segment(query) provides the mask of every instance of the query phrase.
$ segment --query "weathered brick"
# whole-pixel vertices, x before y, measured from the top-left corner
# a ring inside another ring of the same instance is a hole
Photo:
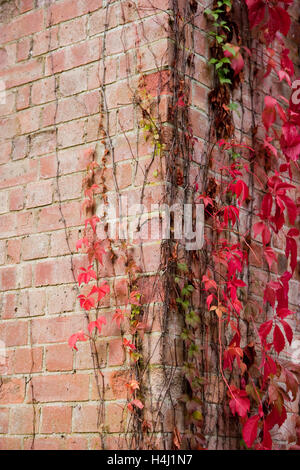
[[[72,425],[72,407],[64,405],[60,406],[42,406],[41,428],[41,432],[46,434],[59,433],[70,433]]]
[[[10,430],[9,428],[11,434],[31,434],[35,432],[38,428],[39,422],[39,414],[34,412],[33,406],[19,406],[11,409],[10,420]]]
[[[5,378],[5,376],[2,380],[2,385],[0,391],[0,404],[10,404],[23,403],[25,396],[25,378]]]
[[[26,200],[27,200],[26,207],[29,208],[40,206],[49,205],[52,201],[52,196],[53,190],[52,185],[52,181],[41,181],[43,182],[31,183],[27,185],[27,189]]]
[[[37,318],[32,320],[32,340],[33,344],[55,343],[60,342],[66,342],[72,334],[85,329],[86,325],[85,319],[83,315],[77,315],[73,314],[73,315],[66,317],[61,316],[57,317],[43,318]]]
[[[8,433],[9,417],[9,408],[0,408],[0,433],[3,434],[4,434]]]
[[[7,263],[10,264],[15,264],[20,262],[21,250],[21,240],[19,239],[11,239],[13,240],[8,240],[7,245]]]
[[[62,375],[36,376],[32,378],[34,393],[34,397],[38,402],[75,401],[83,401],[88,400],[89,392],[89,375],[83,374],[66,374]]]
[[[81,17],[70,21],[61,25],[60,24],[59,38],[60,46],[65,46],[71,44],[73,44],[86,38],[86,31],[87,17]]]
[[[49,101],[51,101],[55,99],[55,79],[54,77],[50,77],[34,83],[32,86],[31,96],[32,102],[35,105],[48,102]]]
[[[73,352],[68,344],[61,344],[57,345],[53,345],[46,348],[46,369],[51,372],[56,371],[67,371],[73,369]]]
[[[41,372],[42,368],[43,356],[43,348],[33,348],[29,347],[27,348],[18,348],[15,350],[14,365],[14,372],[17,374],[22,373],[26,373]]]
[[[2,267],[0,270],[0,290],[10,290],[16,288],[17,279],[16,278],[16,269],[15,265],[10,267]]]
[[[59,78],[59,89],[62,96],[68,96],[76,94],[83,91],[87,89],[87,73],[85,68],[82,67],[75,69],[61,74]]]

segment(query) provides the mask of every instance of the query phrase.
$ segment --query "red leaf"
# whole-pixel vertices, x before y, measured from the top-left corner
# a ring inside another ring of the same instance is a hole
[[[266,96],[265,99],[265,107],[262,114],[262,120],[265,127],[267,131],[268,131],[272,124],[275,122],[276,118],[276,111],[275,107],[277,102],[274,98],[270,96]]]
[[[90,218],[85,220],[85,226],[87,229],[87,225],[90,224],[94,233],[96,232],[96,225],[99,221],[100,223],[100,218],[95,215]]]
[[[106,294],[110,292],[110,288],[106,281],[104,281],[98,286],[94,286],[89,294],[89,295],[93,295],[95,292],[97,295],[97,301],[99,302]]]
[[[94,330],[95,326],[98,330],[100,334],[101,332],[103,323],[104,324],[106,324],[106,318],[102,316],[95,321],[90,322],[88,326],[88,329],[90,333]]]
[[[263,440],[262,444],[263,448],[267,450],[271,450],[272,448],[272,442],[271,435],[270,435],[266,421],[264,423]]]
[[[97,278],[95,271],[91,269],[92,265],[91,265],[86,269],[82,267],[78,268],[83,272],[78,275],[78,282],[79,286],[83,283],[87,284],[92,278],[96,280]]]
[[[205,275],[203,275],[202,280],[205,286],[205,290],[207,291],[208,290],[211,288],[213,288],[217,290],[217,286],[216,282],[212,279],[210,279]]]
[[[211,294],[207,297],[206,301],[208,309],[210,309],[211,304],[213,300],[214,296],[215,295]]]
[[[240,47],[229,43],[226,43],[224,47],[225,48],[224,52],[224,56],[229,58],[231,62],[231,66],[234,71],[234,75],[236,75],[240,73],[244,66],[244,60],[240,52]]]
[[[252,28],[259,24],[263,21],[265,14],[265,4],[263,0],[246,0],[247,6],[248,6],[249,16],[250,27]]]
[[[130,343],[130,341],[125,338],[123,338],[123,344],[126,348],[127,347],[133,351],[134,350],[136,350],[136,346],[135,348],[134,344]]]
[[[290,28],[291,22],[290,16],[289,15],[287,11],[280,7],[277,6],[273,8],[269,8],[269,12],[270,16],[269,21],[269,29],[271,29],[274,36],[275,38],[275,33],[279,30],[282,34],[286,36],[287,35]]]
[[[270,270],[274,261],[277,261],[277,258],[274,252],[271,247],[265,247],[264,250],[264,255],[268,264]]]
[[[271,236],[270,231],[267,225],[262,222],[258,222],[253,226],[254,238],[256,238],[258,234],[261,234],[263,244],[266,245],[270,242]]]
[[[137,399],[135,399],[130,402],[135,406],[140,409],[143,409],[144,407],[143,403],[139,400]]]
[[[114,321],[115,320],[118,327],[120,328],[120,325],[123,320],[124,322],[124,314],[126,311],[127,310],[123,310],[117,309],[114,315],[113,316],[112,320]]]
[[[288,340],[289,344],[291,344],[293,339],[293,332],[291,327],[290,326],[286,321],[282,320],[281,321],[281,325],[283,326],[287,340]]]
[[[76,244],[76,250],[78,250],[83,247],[82,246],[83,244],[87,246],[89,245],[89,241],[88,241],[87,237],[83,237],[83,238],[78,240]]]
[[[258,423],[260,419],[259,415],[255,415],[248,419],[244,425],[242,430],[243,438],[248,448],[251,448],[257,436],[257,433]]]
[[[245,201],[248,197],[249,195],[249,191],[248,187],[245,182],[241,180],[237,180],[235,183],[231,183],[228,188],[229,191],[236,194],[236,195],[238,199],[241,195],[241,203]]]
[[[250,409],[250,401],[245,391],[237,389],[236,390],[232,389],[232,392],[233,396],[229,403],[230,408],[233,415],[236,413],[241,417],[246,417]]]
[[[285,340],[283,334],[280,329],[278,325],[275,325],[273,336],[273,340],[274,348],[278,354],[284,349],[285,344]]]
[[[89,296],[79,295],[78,297],[80,300],[80,305],[83,309],[87,311],[91,310],[91,308],[93,308],[95,304],[95,300],[92,296],[91,298],[89,293]]]
[[[263,342],[264,341],[265,341],[272,328],[273,324],[273,320],[270,320],[266,322],[262,323],[259,329],[259,334]]]
[[[76,346],[77,341],[87,341],[87,338],[83,331],[81,331],[79,332],[74,334],[69,338],[68,342],[69,346],[73,349],[73,348],[78,351],[77,347]]]

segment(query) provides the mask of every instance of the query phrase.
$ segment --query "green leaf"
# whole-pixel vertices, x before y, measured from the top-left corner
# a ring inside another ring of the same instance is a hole
[[[177,266],[180,271],[184,272],[188,272],[188,268],[186,264],[184,263],[177,263]]]
[[[192,415],[193,419],[198,420],[196,421],[201,421],[202,419],[202,415],[201,411],[197,410],[195,410]]]

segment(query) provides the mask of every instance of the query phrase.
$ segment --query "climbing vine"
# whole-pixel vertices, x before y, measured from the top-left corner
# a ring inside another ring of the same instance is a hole
[[[272,435],[275,426],[282,427],[286,421],[290,403],[297,399],[298,383],[294,368],[281,358],[287,345],[292,343],[294,333],[288,320],[296,314],[288,307],[289,284],[297,268],[297,238],[300,234],[296,226],[297,206],[291,194],[296,187],[291,181],[294,171],[299,170],[297,161],[300,151],[300,110],[291,100],[266,94],[261,117],[254,108],[254,96],[260,84],[257,71],[258,48],[262,55],[263,79],[274,75],[292,89],[294,69],[286,42],[291,23],[288,9],[294,0],[277,1],[247,0],[242,3],[230,0],[219,0],[200,12],[196,0],[187,1],[183,9],[173,0],[173,9],[168,14],[174,52],[172,68],[164,84],[165,75],[160,68],[159,91],[167,85],[172,95],[167,116],[174,126],[167,139],[164,126],[159,118],[160,92],[155,99],[147,89],[147,77],[142,75],[134,95],[134,104],[141,114],[139,130],[153,148],[141,194],[142,203],[148,176],[154,161],[166,160],[166,191],[162,198],[171,205],[176,199],[204,205],[205,223],[205,245],[202,251],[189,252],[173,238],[162,241],[160,266],[154,282],[162,278],[166,297],[163,301],[162,342],[166,354],[165,337],[170,327],[170,319],[176,317],[181,323],[180,339],[183,343],[183,363],[180,367],[185,379],[180,400],[186,413],[185,430],[179,431],[174,411],[172,447],[179,449],[185,445],[193,449],[208,448],[204,429],[207,410],[205,400],[206,389],[213,374],[225,384],[227,395],[222,403],[240,423],[243,448],[270,449],[276,447]],[[102,129],[105,148],[101,167],[96,161],[96,151],[89,149],[86,156],[90,159],[83,184],[85,198],[81,209],[85,215],[84,234],[75,247],[87,255],[87,265],[79,268],[77,279],[80,289],[79,302],[87,317],[87,330],[71,334],[69,345],[76,350],[78,341],[91,341],[96,351],[96,341],[108,319],[99,315],[102,300],[112,291],[108,281],[100,277],[99,270],[105,254],[109,253],[114,262],[116,255],[110,239],[108,244],[97,236],[97,226],[103,221],[96,215],[97,197],[101,196],[106,201],[104,176],[107,156],[114,156],[108,129]],[[148,310],[140,288],[141,270],[128,255],[128,247],[125,242],[120,245],[128,260],[125,302],[116,309],[111,319],[120,329],[124,348],[130,360],[130,374],[126,385],[128,392],[126,408],[133,422],[133,433],[142,448],[151,448],[163,405],[158,405],[155,424],[147,419],[145,381],[149,365],[144,352],[144,337],[149,328],[147,321]],[[194,155],[195,137],[189,111],[190,93],[188,76],[195,72],[193,45],[187,47],[188,28],[200,14],[208,20],[209,64],[214,70],[214,85],[209,94],[210,126],[200,169],[201,182],[190,182],[191,161]],[[251,128],[248,133],[243,130],[245,107],[234,99],[237,90],[249,83],[251,98]],[[250,266],[260,263],[269,275],[263,294],[263,306],[255,297],[255,280]],[[175,410],[170,387],[179,367],[177,358],[169,369],[164,364],[165,384],[160,396],[162,402],[168,397]],[[287,266],[282,273],[274,247],[278,238],[284,238]],[[243,45],[243,32],[239,30],[238,15],[246,20],[254,39]],[[212,370],[207,357],[216,351],[217,362]],[[105,97],[105,86],[102,84],[103,115],[108,113]],[[256,171],[263,160],[262,172]],[[262,123],[264,135],[257,129]],[[117,182],[114,162],[113,179]],[[241,129],[235,125],[240,117]]]

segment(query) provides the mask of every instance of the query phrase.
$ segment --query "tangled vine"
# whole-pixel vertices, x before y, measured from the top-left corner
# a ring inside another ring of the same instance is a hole
[[[155,286],[162,281],[166,298],[160,299],[161,333],[159,340],[165,358],[170,348],[174,354],[170,364],[163,364],[164,382],[151,423],[146,413],[154,409],[148,399],[146,381],[150,359],[145,356],[145,336],[149,331],[149,300],[145,300],[142,292],[143,266],[137,266],[130,254],[130,247],[124,242],[119,243],[126,263],[125,296],[111,319],[120,328],[124,348],[130,360],[127,388],[129,397],[123,412],[130,413],[127,430],[130,436],[129,448],[153,448],[155,435],[159,432],[164,433],[162,410],[167,398],[173,409],[172,447],[202,449],[208,447],[205,428],[209,411],[206,401],[207,389],[213,377],[225,384],[227,394],[218,395],[218,406],[229,407],[233,420],[240,425],[243,448],[268,449],[276,448],[273,438],[273,430],[285,424],[291,403],[297,399],[298,385],[296,366],[281,358],[287,344],[292,344],[293,332],[289,321],[295,314],[289,307],[289,283],[297,268],[297,205],[289,193],[296,187],[292,182],[293,172],[300,170],[297,161],[300,151],[300,111],[291,98],[265,96],[262,115],[258,116],[254,104],[261,79],[275,76],[293,90],[294,69],[286,41],[291,22],[288,9],[294,0],[247,0],[240,2],[229,0],[215,0],[210,7],[200,12],[196,0],[187,1],[182,10],[177,1],[173,0],[171,10],[167,12],[169,30],[173,46],[173,64],[169,70],[158,64],[157,92],[154,97],[148,90],[147,75],[141,74],[138,87],[133,93],[135,105],[141,115],[139,130],[152,145],[152,156],[145,170],[141,198],[143,203],[149,173],[155,161],[166,161],[164,178],[166,189],[161,201],[170,205],[177,201],[200,203],[204,205],[205,221],[205,244],[202,250],[189,252],[172,237],[162,242],[160,265],[153,282]],[[105,176],[107,158],[112,158],[115,189],[119,196],[113,147],[110,136],[104,72],[102,79],[102,110],[107,125],[101,126],[103,151],[101,166],[96,161],[98,155],[92,148],[85,154],[89,161],[83,185],[85,197],[81,210],[86,214],[83,235],[75,247],[87,254],[88,265],[80,267],[77,278],[79,287],[84,285],[78,299],[88,318],[87,330],[72,334],[68,344],[76,350],[78,341],[90,340],[97,357],[97,338],[107,320],[99,314],[102,301],[111,289],[109,283],[101,278],[99,271],[105,252],[115,264],[117,256],[112,240],[97,236],[97,227],[102,222],[106,233],[105,215],[102,221],[96,214],[98,196],[107,204]],[[195,19],[205,14],[209,25],[210,64],[214,69],[214,88],[209,92],[210,124],[199,168],[200,182],[191,181],[191,162],[194,157],[195,140],[190,109],[190,79],[196,72],[193,51],[193,36]],[[264,304],[260,305],[255,294],[255,275],[251,266],[263,266],[269,275],[263,294]],[[251,129],[244,130],[245,111],[242,99],[243,87],[248,87],[250,94]],[[161,92],[167,88],[171,95],[166,121],[171,123],[170,129],[160,118]],[[180,372],[185,378],[179,403],[174,403],[170,384]],[[275,250],[280,238],[284,238],[287,267],[282,271]],[[177,412],[182,403],[186,412],[184,429],[179,429]],[[168,341],[174,320],[181,326],[181,332]],[[183,363],[179,364],[177,353],[178,339],[183,342]],[[251,39],[239,28],[240,24],[251,31]],[[239,102],[233,101],[239,89],[242,95]],[[104,377],[98,362],[96,376]],[[105,421],[103,411],[99,416],[99,423]],[[264,69],[263,78],[259,76],[258,68]],[[105,61],[105,39],[102,60]],[[300,444],[291,438],[295,448]],[[99,394],[103,405],[103,395],[99,388]],[[211,367],[211,357],[217,359]],[[261,54],[263,63],[257,64]],[[260,132],[262,122],[264,133]]]

